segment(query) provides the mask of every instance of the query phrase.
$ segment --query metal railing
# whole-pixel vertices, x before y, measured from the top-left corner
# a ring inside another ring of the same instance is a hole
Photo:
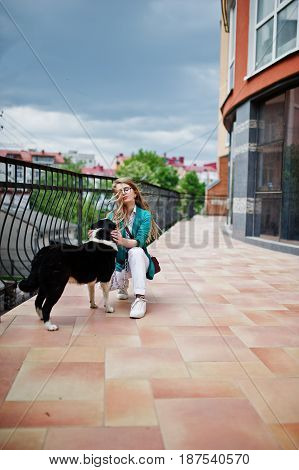
[[[106,215],[114,207],[111,202],[113,178],[109,177],[80,174],[54,167],[29,163],[0,156],[0,313],[7,310],[24,299],[25,295],[17,291],[17,282],[29,273],[32,259],[37,251],[48,244],[52,240],[66,243],[79,244],[87,237],[87,232],[93,222]],[[194,214],[194,201],[191,196],[185,195],[147,183],[140,183],[140,187],[160,228],[165,231],[184,216],[191,218]]]

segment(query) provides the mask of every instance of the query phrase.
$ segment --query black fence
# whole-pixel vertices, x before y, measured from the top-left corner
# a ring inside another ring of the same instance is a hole
[[[106,215],[114,207],[111,201],[112,193],[112,186],[114,178],[80,174],[50,166],[32,164],[0,156],[0,313],[8,310],[25,299],[25,295],[18,290],[17,283],[29,273],[32,259],[37,251],[48,244],[52,240],[76,245],[87,239],[87,232],[93,222]],[[195,202],[191,196],[185,195],[150,184],[141,183],[140,187],[160,228],[166,230],[183,217],[193,217],[195,209]]]

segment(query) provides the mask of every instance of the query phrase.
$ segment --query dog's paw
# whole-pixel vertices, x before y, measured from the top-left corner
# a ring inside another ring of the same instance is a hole
[[[42,309],[38,308],[36,308],[36,312],[37,314],[41,321],[42,319],[43,321],[43,316]]]
[[[99,308],[98,307],[95,303],[90,303],[90,308],[95,309]]]
[[[57,325],[53,324],[49,321],[47,322],[45,322],[45,328],[49,331],[56,331],[60,328]]]
[[[108,313],[113,313],[114,312],[114,308],[111,306],[105,306],[105,312]]]

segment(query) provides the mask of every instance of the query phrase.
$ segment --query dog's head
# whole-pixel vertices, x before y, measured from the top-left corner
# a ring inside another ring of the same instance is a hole
[[[112,241],[111,234],[112,231],[116,229],[116,224],[108,218],[104,218],[97,221],[96,223],[92,224],[91,228],[93,231],[92,238],[95,239],[108,241]]]

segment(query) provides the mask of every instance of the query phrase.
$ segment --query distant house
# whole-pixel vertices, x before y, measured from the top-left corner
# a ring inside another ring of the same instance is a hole
[[[84,167],[91,168],[95,166],[96,164],[95,154],[89,154],[81,153],[77,151],[73,150],[71,150],[68,152],[63,154],[64,158],[69,158],[71,159],[73,163],[77,163],[82,162],[84,165]]]
[[[184,175],[186,171],[185,159],[184,156],[181,156],[177,157],[165,157],[168,165],[169,165],[175,168],[177,171],[180,177],[184,176]]]
[[[115,170],[111,168],[109,169],[105,168],[101,165],[97,165],[93,167],[84,167],[80,170],[82,174],[99,176],[114,177],[115,175]]]
[[[124,155],[123,153],[119,153],[121,154],[116,155],[114,162],[113,161],[112,167],[115,171],[119,168],[124,161],[130,158],[131,158],[131,154],[130,156]]]

